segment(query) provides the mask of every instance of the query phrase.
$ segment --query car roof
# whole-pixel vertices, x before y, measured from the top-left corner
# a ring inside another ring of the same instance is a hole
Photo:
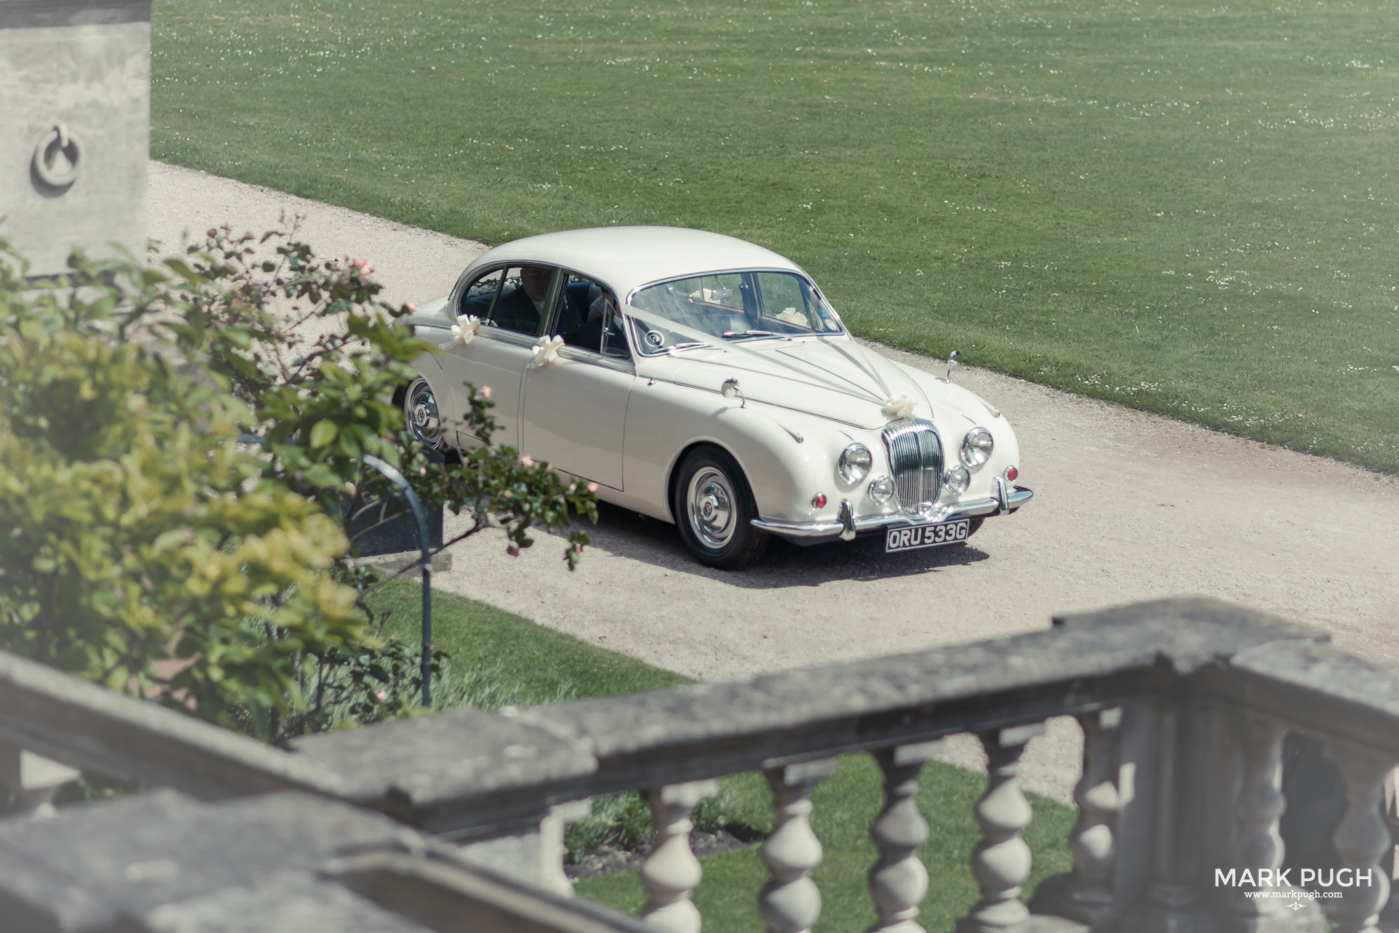
[[[636,287],[654,282],[705,273],[747,269],[770,269],[804,273],[795,263],[770,250],[730,236],[686,228],[655,226],[611,226],[558,232],[523,238],[491,249],[472,262],[466,272],[505,262],[533,262],[558,265],[603,281],[625,299]]]

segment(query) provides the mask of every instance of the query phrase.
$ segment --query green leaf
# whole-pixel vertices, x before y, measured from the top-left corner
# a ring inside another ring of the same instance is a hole
[[[336,437],[338,433],[338,427],[334,422],[322,419],[313,426],[310,433],[310,444],[312,448],[320,448],[329,445]]]

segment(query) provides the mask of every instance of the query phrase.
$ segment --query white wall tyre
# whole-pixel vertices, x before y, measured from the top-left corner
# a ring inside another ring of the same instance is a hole
[[[706,445],[693,449],[680,463],[673,486],[672,511],[685,546],[699,563],[720,569],[741,569],[756,560],[766,548],[769,537],[751,525],[757,511],[750,488],[739,466],[729,454],[718,447]]]

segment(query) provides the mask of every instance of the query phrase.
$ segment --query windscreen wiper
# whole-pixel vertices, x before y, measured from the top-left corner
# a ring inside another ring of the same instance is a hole
[[[725,332],[722,336],[727,339],[742,338],[752,338],[756,339],[767,338],[772,338],[790,340],[790,336],[788,335],[765,330],[753,330],[752,329],[739,332]]]

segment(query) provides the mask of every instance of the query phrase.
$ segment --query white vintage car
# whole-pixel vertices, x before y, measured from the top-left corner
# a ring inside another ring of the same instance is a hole
[[[756,558],[772,534],[805,544],[882,534],[887,552],[961,543],[989,516],[1009,514],[1031,499],[1031,490],[1017,487],[1018,446],[1012,429],[997,409],[950,380],[932,376],[890,361],[856,344],[815,282],[793,262],[757,245],[713,233],[667,227],[613,227],[562,232],[521,239],[490,250],[469,265],[449,296],[425,305],[409,319],[418,333],[443,351],[417,361],[420,376],[400,394],[410,424],[422,439],[446,453],[479,442],[457,427],[466,406],[464,383],[491,387],[500,432],[493,440],[597,485],[600,499],[677,525],[687,549],[704,565],[735,569]]]

